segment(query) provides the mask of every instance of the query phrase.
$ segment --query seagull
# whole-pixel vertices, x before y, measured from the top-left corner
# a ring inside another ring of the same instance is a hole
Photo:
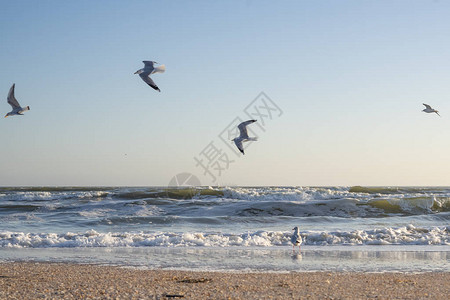
[[[258,138],[254,137],[249,138],[246,126],[257,121],[258,120],[249,120],[244,122],[243,122],[238,125],[238,130],[239,128],[240,133],[239,137],[233,139],[232,142],[233,140],[235,144],[242,154],[245,154],[244,151],[242,142],[252,141],[256,141],[257,139]]]
[[[299,247],[299,253],[300,251],[300,246],[302,243],[302,237],[300,236],[299,229],[298,227],[295,227],[291,230],[294,230],[294,232],[291,237],[291,241],[293,245],[293,250],[294,252],[294,247],[297,246]]]
[[[145,64],[144,68],[140,69],[133,74],[139,74],[143,81],[145,82],[151,87],[156,90],[160,92],[159,88],[149,76],[152,74],[157,73],[161,73],[165,72],[165,65],[157,66],[159,67],[154,67],[155,62],[157,65],[157,62],[151,61],[143,61],[144,65]]]
[[[433,113],[433,112],[437,114],[439,116],[440,116],[437,110],[436,110],[432,108],[431,107],[430,105],[423,103],[423,105],[427,108],[421,111],[428,113]]]
[[[30,108],[31,107],[27,106],[23,108],[20,105],[14,95],[15,85],[16,84],[13,84],[9,91],[7,99],[7,101],[12,107],[12,111],[6,114],[5,117],[16,115],[23,115],[23,112],[30,110]]]

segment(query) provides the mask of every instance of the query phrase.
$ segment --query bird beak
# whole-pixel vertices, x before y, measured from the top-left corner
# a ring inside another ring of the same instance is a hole
[[[4,118],[8,117],[8,115],[4,115],[6,116]]]

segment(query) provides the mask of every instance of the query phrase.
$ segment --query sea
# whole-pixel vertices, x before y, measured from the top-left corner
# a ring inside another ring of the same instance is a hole
[[[450,272],[450,187],[292,187],[275,186],[271,187],[0,187],[0,262],[29,261],[111,265],[144,269],[166,269],[244,272],[299,272],[322,271],[397,272]],[[303,242],[300,249],[291,244],[290,239],[295,226],[299,227]]]

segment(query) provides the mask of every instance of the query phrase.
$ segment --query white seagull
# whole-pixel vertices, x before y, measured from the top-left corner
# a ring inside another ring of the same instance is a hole
[[[162,66],[155,67],[154,64],[158,64],[156,62],[152,61],[143,61],[144,65],[145,64],[144,68],[140,69],[133,74],[139,74],[143,81],[145,82],[151,87],[156,90],[160,92],[159,88],[149,76],[152,74],[157,73],[161,73],[165,72],[165,65],[160,65]]]
[[[430,105],[423,103],[423,104],[426,108],[423,110],[421,111],[428,113],[433,113],[433,112],[437,114],[439,116],[440,116],[437,110],[436,110],[432,108],[431,107]]]
[[[23,112],[30,110],[30,108],[31,107],[27,106],[23,108],[20,105],[14,95],[15,85],[16,84],[13,84],[9,91],[7,99],[7,101],[12,107],[12,111],[6,114],[5,117],[16,115],[23,115]]]
[[[291,237],[291,241],[293,245],[293,250],[294,252],[294,247],[297,246],[299,247],[299,253],[300,251],[300,246],[302,243],[302,237],[300,236],[299,229],[298,227],[295,227],[291,230],[294,230],[294,232]]]
[[[242,154],[244,154],[243,142],[251,141],[255,141],[258,139],[255,137],[249,137],[248,134],[246,126],[257,121],[258,120],[249,120],[244,122],[243,122],[238,125],[238,130],[239,128],[240,133],[239,137],[233,139],[232,142],[233,140],[235,144]]]

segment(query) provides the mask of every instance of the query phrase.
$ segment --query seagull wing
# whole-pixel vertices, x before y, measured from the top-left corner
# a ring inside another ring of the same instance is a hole
[[[13,84],[9,91],[7,99],[7,102],[11,105],[13,109],[21,108],[21,107],[16,99],[14,95],[15,85],[16,84]]]
[[[235,144],[242,154],[246,154],[244,152],[242,141],[241,139],[235,139],[234,142]]]
[[[301,236],[296,233],[295,233],[291,236],[291,240],[292,244],[297,245],[301,244],[302,243],[302,239]]]
[[[424,106],[428,109],[432,109],[430,105],[423,103]]]
[[[138,75],[142,78],[142,80],[145,82],[151,87],[156,90],[160,92],[160,90],[159,88],[149,76],[150,73],[145,72]]]
[[[248,134],[246,126],[252,123],[256,122],[256,120],[250,120],[243,122],[238,125],[238,128],[240,132],[240,137],[248,138]]]
[[[145,68],[152,68],[153,70],[154,66],[154,62],[152,61],[143,61],[143,62],[145,66]]]

